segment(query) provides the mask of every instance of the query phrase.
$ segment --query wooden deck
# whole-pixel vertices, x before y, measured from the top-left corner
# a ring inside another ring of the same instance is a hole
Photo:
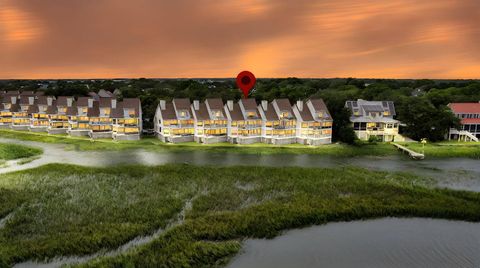
[[[408,153],[410,157],[417,160],[421,160],[425,158],[425,155],[420,153],[418,153],[406,147],[396,143],[392,143],[396,148],[403,152]]]

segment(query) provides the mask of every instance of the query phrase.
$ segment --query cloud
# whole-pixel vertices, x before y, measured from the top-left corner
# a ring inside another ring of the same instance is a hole
[[[0,77],[38,78],[43,77],[63,78],[91,77],[232,77],[241,69],[251,69],[260,77],[290,76],[309,77],[357,76],[368,77],[409,77],[458,78],[479,77],[478,63],[480,47],[480,3],[475,0],[441,0],[433,1],[393,0],[389,1],[373,0],[357,1],[353,0],[281,1],[270,0],[226,1],[204,0],[193,1],[185,0],[170,1],[164,0],[73,0],[69,1],[47,0],[4,0],[9,11],[0,14]]]

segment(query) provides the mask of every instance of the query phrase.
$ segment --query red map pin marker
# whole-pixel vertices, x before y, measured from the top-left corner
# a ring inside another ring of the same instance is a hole
[[[252,72],[246,71],[242,71],[237,75],[236,82],[237,86],[241,89],[243,93],[245,98],[247,98],[250,91],[254,86],[256,82],[256,79]]]

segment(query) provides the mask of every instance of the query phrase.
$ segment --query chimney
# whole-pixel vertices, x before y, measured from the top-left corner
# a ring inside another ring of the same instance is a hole
[[[262,100],[261,103],[262,109],[265,111],[267,111],[268,105],[268,101],[266,100]]]
[[[93,98],[89,98],[88,101],[87,106],[88,104],[88,108],[92,108],[93,106],[94,99]]]
[[[34,97],[32,96],[30,96],[29,99],[29,104],[32,105],[33,105],[34,101]]]
[[[198,112],[199,108],[199,100],[194,100],[193,102],[194,110],[197,110]]]
[[[53,102],[53,98],[51,97],[47,97],[47,105],[50,106],[51,106]]]
[[[71,107],[73,102],[73,98],[67,98],[67,107]]]
[[[166,101],[164,100],[160,100],[159,105],[160,105],[160,109],[163,110],[167,109],[166,108]]]
[[[116,109],[117,104],[117,100],[116,99],[112,99],[111,102],[111,107],[112,109]]]
[[[233,100],[227,100],[227,107],[229,111],[232,111],[233,109]]]
[[[299,100],[297,102],[297,107],[300,112],[303,111],[303,101]]]
[[[16,104],[16,102],[17,98],[14,96],[11,97],[11,102],[12,104]]]

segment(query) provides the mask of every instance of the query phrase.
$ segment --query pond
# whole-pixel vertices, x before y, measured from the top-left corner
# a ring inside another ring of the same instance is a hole
[[[242,253],[236,256],[227,267],[231,268],[254,267],[274,268],[291,267],[424,267],[480,267],[480,224],[456,221],[414,218],[386,218],[374,220],[333,223],[296,230],[289,231],[282,235],[271,240],[261,239],[252,239],[245,242]]]
[[[241,154],[233,152],[227,152],[215,153],[199,150],[187,152],[157,152],[142,150],[104,151],[83,151],[65,150],[65,145],[15,140],[0,138],[0,142],[11,142],[44,148],[44,154],[38,159],[23,165],[11,165],[5,168],[0,168],[0,173],[26,169],[50,163],[61,163],[100,167],[127,164],[161,165],[171,163],[182,163],[196,165],[232,166],[241,165],[250,166],[254,165],[278,167],[290,166],[309,167],[331,167],[354,166],[375,170],[400,172],[408,172],[418,175],[432,177],[438,182],[438,186],[480,192],[480,160],[464,158],[430,158],[420,161],[415,161],[402,154],[380,157],[365,156],[357,157],[339,157],[310,154],[271,154],[267,155],[253,154]]]

